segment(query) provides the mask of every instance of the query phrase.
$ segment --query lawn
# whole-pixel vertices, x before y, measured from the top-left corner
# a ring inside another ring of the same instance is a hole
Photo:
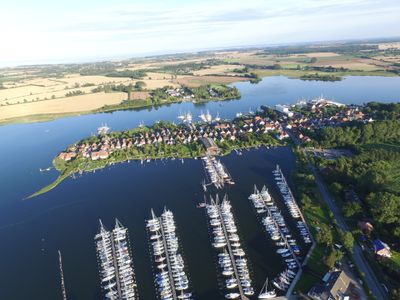
[[[396,269],[400,269],[400,252],[397,252],[392,250],[392,257],[390,259],[393,264],[395,268]]]

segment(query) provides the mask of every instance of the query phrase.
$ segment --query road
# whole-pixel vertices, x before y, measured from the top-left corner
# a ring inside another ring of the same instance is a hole
[[[356,243],[354,243],[353,248],[353,256],[355,264],[360,272],[364,273],[365,277],[364,278],[366,285],[368,286],[375,298],[379,300],[384,299],[389,299],[383,288],[381,284],[378,280],[373,271],[369,265],[365,260],[362,251],[361,247]],[[329,193],[319,173],[316,169],[314,165],[308,162],[308,166],[315,178],[316,183],[322,197],[325,202],[329,208],[332,212],[335,218],[340,229],[344,231],[351,231],[346,223],[341,211],[336,205]],[[295,144],[301,146],[299,140],[294,136],[292,132],[288,131],[288,134]],[[303,153],[306,158],[307,156],[306,149],[302,148]]]
[[[365,260],[362,251],[361,247],[356,243],[354,243],[353,250],[353,256],[355,264],[359,270],[361,272],[365,274],[364,280],[366,284],[377,299],[388,299],[388,298],[381,285],[370,266]],[[323,199],[326,203],[333,214],[335,218],[340,229],[344,231],[350,231],[341,212],[331,197],[325,186],[321,177],[315,167],[309,163],[310,169],[315,177],[316,183]]]

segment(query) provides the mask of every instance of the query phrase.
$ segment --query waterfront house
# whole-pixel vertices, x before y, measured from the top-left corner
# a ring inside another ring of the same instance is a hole
[[[344,271],[338,270],[340,271],[336,271],[328,272],[323,278],[322,283],[315,286],[308,292],[308,296],[316,300],[342,300],[349,299],[349,295],[351,295],[351,288],[352,283],[348,275]]]
[[[372,242],[375,254],[380,257],[386,257],[390,258],[392,255],[390,248],[387,244],[378,239],[377,239]]]
[[[217,155],[219,152],[219,150],[217,146],[213,140],[210,138],[204,137],[200,139],[201,142],[205,148],[207,152],[207,154],[212,155]]]

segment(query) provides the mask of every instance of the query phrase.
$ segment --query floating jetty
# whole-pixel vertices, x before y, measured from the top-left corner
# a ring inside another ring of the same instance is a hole
[[[216,199],[211,198],[210,204],[206,204],[206,210],[210,226],[210,231],[212,235],[212,245],[218,252],[218,265],[224,281],[224,290],[226,299],[237,299],[246,300],[248,296],[254,295],[254,290],[252,286],[248,264],[245,252],[240,244],[240,240],[232,211],[231,210],[231,205],[226,195],[221,203],[219,203],[218,194]]]
[[[290,213],[292,217],[296,219],[301,219],[298,220],[296,225],[303,239],[306,244],[312,244],[312,238],[309,230],[295,199],[278,164],[273,172],[274,177],[283,198],[284,202]]]
[[[291,234],[289,229],[283,216],[275,204],[266,187],[264,185],[261,192],[254,185],[254,192],[249,197],[257,213],[260,217],[261,222],[265,230],[268,235],[278,248],[276,252],[281,255],[282,258],[286,264],[286,270],[280,274],[272,282],[277,288],[283,291],[287,290],[296,274],[296,270],[300,269],[300,262],[298,258],[300,254],[300,249],[295,239]]]
[[[61,252],[62,251],[58,250],[59,262],[60,275],[61,283],[61,287],[63,298],[63,300],[67,300],[67,296],[65,284],[64,277],[63,267],[62,260]]]
[[[95,237],[95,241],[98,261],[100,272],[100,280],[105,299],[112,299],[133,300],[138,299],[136,282],[129,243],[127,228],[123,227],[121,223],[116,219],[115,227],[111,232],[106,229],[100,220],[100,227],[99,232]]]
[[[233,181],[231,176],[224,165],[217,159],[213,156],[210,155],[202,157],[202,159],[205,171],[210,183],[208,184],[212,184],[218,189],[219,189],[223,188],[225,184],[230,184],[232,185],[236,183]],[[205,185],[207,184],[203,184],[203,189]]]
[[[153,260],[155,264],[155,282],[157,289],[157,294],[161,300],[180,299],[193,299],[192,294],[189,290],[189,280],[185,270],[185,266],[183,258],[179,250],[179,241],[176,232],[176,227],[173,214],[170,210],[165,209],[160,218],[155,215],[153,210],[151,210],[151,218],[146,221],[146,226],[149,234],[149,238]]]

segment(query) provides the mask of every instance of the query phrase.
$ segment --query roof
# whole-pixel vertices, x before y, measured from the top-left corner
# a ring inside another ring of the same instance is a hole
[[[324,277],[324,282],[312,288],[309,293],[312,298],[317,299],[341,299],[346,292],[351,282],[350,279],[344,271],[336,271],[327,273]]]
[[[202,139],[201,137],[201,141],[206,149],[214,147],[217,147],[212,139],[207,137],[203,137]]]
[[[380,250],[388,249],[388,246],[380,240],[378,239],[377,239],[373,241],[373,245],[375,252],[382,251]]]

